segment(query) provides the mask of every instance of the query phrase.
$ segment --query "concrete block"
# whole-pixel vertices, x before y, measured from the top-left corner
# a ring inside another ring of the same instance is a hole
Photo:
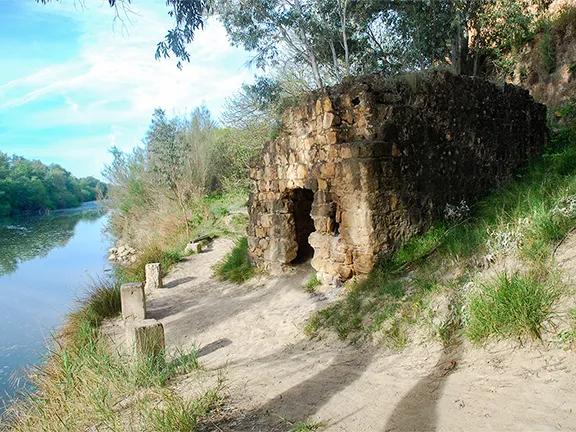
[[[146,275],[146,279],[145,292],[151,292],[155,290],[163,287],[161,275],[161,267],[160,263],[150,263],[145,266]]]
[[[121,307],[124,320],[130,320],[145,319],[146,311],[146,304],[143,283],[127,283],[121,285]]]
[[[164,328],[161,322],[154,319],[146,319],[142,320],[138,320],[126,323],[125,332],[126,330],[126,342],[129,349],[137,355],[148,356],[155,356],[162,355],[165,350],[165,343]]]

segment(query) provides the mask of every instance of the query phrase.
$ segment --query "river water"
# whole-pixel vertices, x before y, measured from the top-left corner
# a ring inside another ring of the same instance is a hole
[[[44,354],[46,342],[62,322],[63,315],[70,311],[90,279],[105,275],[105,269],[109,267],[106,260],[109,241],[102,233],[107,217],[102,207],[96,203],[84,203],[80,208],[55,211],[47,215],[0,219],[0,412],[5,401],[26,383],[20,370],[40,362]]]

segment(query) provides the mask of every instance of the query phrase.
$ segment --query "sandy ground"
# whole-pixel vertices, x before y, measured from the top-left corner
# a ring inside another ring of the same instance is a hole
[[[302,288],[313,270],[305,265],[296,269],[293,274],[280,278],[261,278],[242,286],[219,282],[211,278],[211,267],[234,245],[230,240],[218,239],[210,250],[188,258],[174,269],[164,281],[166,288],[153,293],[148,300],[149,316],[164,322],[168,348],[198,346],[201,365],[207,370],[224,375],[231,408],[229,415],[205,426],[206,431],[283,431],[308,418],[323,422],[325,431],[457,431],[576,430],[576,353],[537,343],[525,348],[510,344],[499,344],[483,349],[461,346],[447,350],[434,343],[410,347],[400,353],[392,353],[381,347],[364,347],[352,346],[333,340],[309,341],[301,332],[306,319],[314,310],[324,307],[325,301],[309,295]],[[570,266],[576,251],[575,242],[568,242],[557,254],[563,266]],[[185,393],[187,383],[185,379],[180,385]]]

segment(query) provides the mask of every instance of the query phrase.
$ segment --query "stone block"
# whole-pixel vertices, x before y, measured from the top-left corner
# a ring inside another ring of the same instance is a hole
[[[324,129],[328,129],[332,127],[332,126],[335,121],[336,116],[333,113],[329,112],[325,112],[323,118],[323,127]]]
[[[332,163],[327,163],[322,166],[321,171],[322,178],[329,179],[334,177],[335,169],[335,165]]]
[[[145,292],[151,292],[155,290],[163,287],[161,275],[161,267],[160,263],[150,263],[145,266],[146,279]]]
[[[165,341],[164,328],[161,322],[154,319],[144,319],[126,323],[125,327],[126,339],[126,344],[129,350],[138,355],[149,357],[163,355],[165,351]]]
[[[121,305],[122,315],[124,320],[140,320],[145,319],[146,311],[146,303],[143,283],[127,283],[121,285]]]
[[[301,164],[302,165],[298,165],[296,173],[298,179],[306,179],[307,173],[308,175],[308,170],[306,166]]]
[[[326,112],[331,112],[333,111],[333,107],[331,99],[327,96],[323,99],[323,110]]]
[[[329,131],[326,135],[326,142],[331,145],[336,144],[338,140],[337,133],[334,131]]]

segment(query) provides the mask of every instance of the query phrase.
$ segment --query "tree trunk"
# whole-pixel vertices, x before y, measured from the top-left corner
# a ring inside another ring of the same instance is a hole
[[[298,13],[300,17],[299,22],[299,26],[300,40],[304,45],[306,49],[306,54],[314,75],[315,83],[318,88],[323,88],[323,83],[319,71],[315,53],[314,50],[307,37],[304,28],[305,28],[304,17],[300,0],[295,0],[295,5]]]
[[[344,0],[341,9],[341,23],[342,33],[343,45],[345,53],[345,70],[346,76],[350,76],[349,53],[347,41],[346,24],[347,17],[346,16],[346,12],[348,0]]]
[[[336,77],[339,82],[341,81],[341,76],[339,70],[338,60],[333,41],[329,39],[329,45],[331,49],[333,60],[334,68]]]

